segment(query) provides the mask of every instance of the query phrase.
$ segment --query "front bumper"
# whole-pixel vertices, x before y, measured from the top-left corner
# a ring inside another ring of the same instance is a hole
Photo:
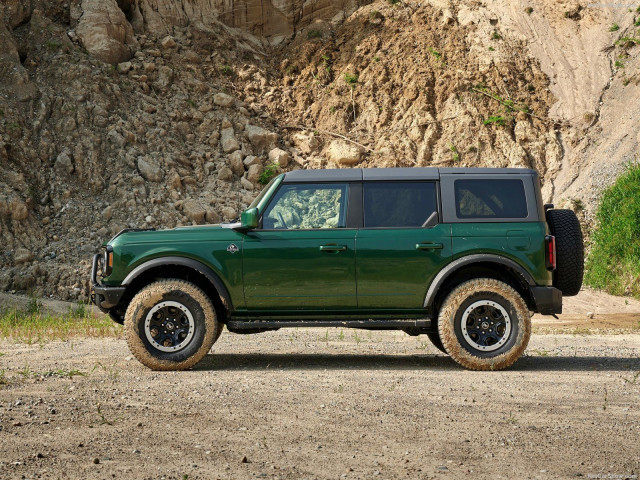
[[[110,309],[118,305],[125,291],[126,287],[117,287],[105,286],[99,283],[97,279],[98,264],[101,260],[101,254],[96,254],[93,258],[92,269],[91,273],[92,291],[91,297],[94,304],[103,312],[108,313]]]
[[[536,312],[543,315],[562,314],[562,293],[559,289],[552,287],[543,287],[540,286],[536,287],[531,287],[531,291],[536,307]]]

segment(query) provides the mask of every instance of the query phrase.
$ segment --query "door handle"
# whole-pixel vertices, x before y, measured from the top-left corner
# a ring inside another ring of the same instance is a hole
[[[346,251],[347,247],[344,245],[323,245],[319,247],[320,251],[327,252],[331,252],[336,253],[342,251]]]
[[[442,243],[438,243],[424,242],[425,243],[420,243],[416,244],[416,249],[419,250],[443,249],[443,245]]]

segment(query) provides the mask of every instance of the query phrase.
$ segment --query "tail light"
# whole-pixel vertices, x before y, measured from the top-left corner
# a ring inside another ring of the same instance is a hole
[[[556,241],[555,236],[549,235],[545,237],[546,255],[546,268],[549,270],[555,270],[557,265],[556,250]]]

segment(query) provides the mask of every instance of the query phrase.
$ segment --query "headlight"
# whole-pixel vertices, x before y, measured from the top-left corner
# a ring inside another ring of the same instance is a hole
[[[104,277],[108,276],[112,273],[113,263],[113,247],[109,245],[105,249],[99,267],[101,267],[101,276]]]

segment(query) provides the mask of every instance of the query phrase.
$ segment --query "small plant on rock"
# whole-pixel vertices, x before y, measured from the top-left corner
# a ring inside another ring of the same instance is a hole
[[[276,174],[278,170],[279,166],[277,163],[273,163],[266,166],[263,172],[259,175],[258,182],[262,185],[267,185]]]

